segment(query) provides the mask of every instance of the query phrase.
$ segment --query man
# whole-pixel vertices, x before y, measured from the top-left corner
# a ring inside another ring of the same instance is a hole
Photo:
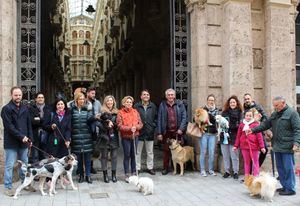
[[[28,151],[28,144],[31,140],[32,134],[32,129],[31,125],[29,112],[27,107],[21,104],[22,97],[22,93],[21,88],[17,87],[12,87],[10,93],[11,91],[11,101],[6,105],[2,108],[1,115],[3,121],[4,131],[4,144],[5,158],[4,179],[5,195],[9,196],[13,196],[14,192],[12,186],[13,167],[15,163],[17,158],[27,164],[28,163],[28,159],[27,155]],[[24,173],[20,170],[19,174],[21,179],[24,180]],[[34,191],[34,188],[30,187],[27,187],[28,190]]]
[[[92,87],[87,90],[87,103],[92,105],[93,114],[95,118],[99,120],[100,118],[101,109],[101,105],[100,101],[96,99],[96,89]],[[93,137],[93,139],[96,139],[97,135],[97,124],[100,122],[94,121],[91,125],[91,129]],[[92,174],[96,174],[97,173],[95,169],[93,167],[93,161],[91,161],[91,172]]]
[[[153,151],[154,133],[156,128],[157,122],[157,108],[155,104],[150,101],[150,94],[148,90],[143,90],[140,97],[141,101],[136,104],[135,103],[135,107],[139,113],[143,124],[144,125],[141,131],[140,130],[139,141],[137,147],[137,158],[136,160],[138,173],[141,169],[141,155],[144,145],[145,145],[147,156],[147,172],[152,175],[155,175],[155,172],[153,168],[154,163],[153,165],[154,156]]]
[[[29,112],[32,125],[33,137],[33,145],[41,149],[44,149],[45,145],[42,144],[45,144],[41,142],[41,136],[45,127],[45,122],[50,118],[51,114],[51,110],[49,106],[45,104],[45,100],[44,95],[42,92],[38,92],[35,96],[35,104],[31,105],[30,109],[29,107]],[[31,148],[31,157],[29,161],[30,162],[32,163],[37,162],[43,159],[44,159],[44,154],[35,148]]]
[[[158,140],[162,141],[164,145],[163,148],[163,169],[162,174],[164,175],[168,174],[169,170],[169,162],[171,154],[170,155],[169,145],[167,142],[168,139],[174,139],[178,138],[179,141],[181,141],[182,136],[186,129],[187,123],[187,119],[186,110],[184,105],[181,100],[176,100],[176,93],[174,89],[166,89],[165,94],[166,100],[162,101],[159,107],[158,113],[157,128]]]
[[[262,106],[255,102],[252,97],[249,93],[245,93],[247,94],[244,94],[244,113],[248,111],[253,108],[257,110],[261,117],[260,122],[262,122],[268,119],[268,117]],[[264,153],[260,153],[259,158],[259,166],[261,167],[267,155],[268,151],[266,140],[264,135],[263,134],[263,138],[265,146],[266,152]]]
[[[272,128],[273,133],[272,144],[273,150],[275,153],[276,164],[280,182],[283,187],[276,190],[281,195],[296,195],[295,186],[296,182],[295,178],[294,167],[294,152],[299,148],[300,144],[300,121],[299,114],[293,109],[286,104],[285,98],[281,96],[278,96],[273,99],[273,106],[275,110],[271,115],[269,119],[263,122],[257,127],[246,131],[247,134],[252,133],[256,133],[264,131],[268,129]]]

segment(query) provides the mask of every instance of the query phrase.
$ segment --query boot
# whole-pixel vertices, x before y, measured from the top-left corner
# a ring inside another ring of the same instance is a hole
[[[82,183],[84,180],[84,179],[83,175],[80,175],[79,178],[78,183]]]
[[[117,181],[116,174],[116,170],[112,170],[112,180],[115,184]]]
[[[86,176],[86,182],[90,184],[92,184],[92,181],[90,176]]]
[[[107,174],[107,170],[103,171],[103,179],[105,183],[109,183],[109,179]]]

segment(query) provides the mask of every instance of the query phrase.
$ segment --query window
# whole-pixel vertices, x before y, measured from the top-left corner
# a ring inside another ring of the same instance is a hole
[[[84,45],[79,45],[79,55],[84,55]]]
[[[77,38],[77,31],[73,31],[72,34],[72,38],[75,39]]]
[[[90,31],[86,31],[86,38],[89,39],[91,38],[91,34]]]
[[[81,30],[79,32],[79,38],[84,38],[84,32],[85,31]]]
[[[89,45],[87,45],[86,50],[87,48],[87,53],[86,53],[89,57],[91,54],[91,46]]]
[[[77,76],[77,65],[73,65],[73,72],[74,76]]]
[[[77,45],[72,45],[72,55],[77,55]]]
[[[90,76],[90,65],[86,65],[86,76]]]

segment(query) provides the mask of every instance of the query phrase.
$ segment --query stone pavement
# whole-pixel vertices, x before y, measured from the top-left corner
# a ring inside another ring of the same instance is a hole
[[[57,188],[58,194],[53,197],[45,196],[41,196],[40,192],[30,193],[26,191],[22,191],[22,193],[17,200],[3,195],[3,185],[0,185],[0,206],[86,206],[125,205],[129,206],[140,205],[162,205],[171,206],[182,205],[186,206],[193,205],[214,205],[212,206],[221,205],[237,205],[241,206],[256,205],[289,206],[296,205],[300,206],[300,194],[299,177],[297,177],[297,195],[288,197],[283,197],[276,194],[274,198],[274,202],[270,203],[256,198],[251,198],[248,191],[245,186],[238,181],[233,180],[232,178],[224,179],[220,173],[215,176],[201,177],[199,172],[193,172],[187,171],[183,177],[177,176],[173,176],[170,172],[167,176],[162,176],[159,170],[155,176],[152,176],[147,173],[141,173],[140,176],[148,176],[152,178],[154,182],[154,194],[149,196],[144,196],[140,193],[138,193],[135,187],[124,182],[124,178],[122,166],[122,152],[120,148],[117,174],[119,182],[115,183],[110,182],[109,184],[102,182],[102,172],[100,171],[95,175],[92,176],[93,184],[82,183],[78,185],[76,175],[73,180],[80,190],[74,192],[69,186],[67,190],[61,189],[58,183]],[[156,151],[156,158],[159,162],[155,165],[161,166],[161,153]],[[99,161],[95,161],[95,167],[99,170]],[[21,183],[14,184],[14,188]],[[39,188],[36,182],[34,187]],[[145,167],[145,163],[142,165]]]

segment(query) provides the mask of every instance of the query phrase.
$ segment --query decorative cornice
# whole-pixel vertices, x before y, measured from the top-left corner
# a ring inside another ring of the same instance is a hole
[[[186,7],[189,13],[190,12],[194,9],[194,6],[198,6],[198,8],[202,10],[203,9],[205,9],[205,5],[207,2],[207,0],[185,0]]]

